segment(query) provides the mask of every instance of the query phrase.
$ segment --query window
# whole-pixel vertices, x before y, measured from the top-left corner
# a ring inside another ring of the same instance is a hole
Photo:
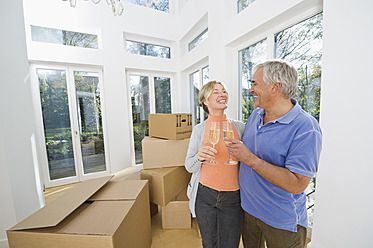
[[[142,141],[144,137],[149,135],[148,120],[148,115],[151,113],[171,113],[171,79],[167,77],[154,76],[148,73],[129,73],[129,81],[131,96],[130,96],[132,108],[133,135],[134,145],[134,156],[135,164],[142,164]]]
[[[154,77],[155,100],[156,113],[171,113],[171,97],[170,82],[170,78],[160,77]]]
[[[142,164],[142,145],[141,143],[143,138],[148,135],[148,115],[150,112],[149,87],[149,78],[145,76],[130,75],[131,100],[132,108],[133,133],[134,137],[135,159],[136,164]]]
[[[98,49],[98,44],[97,35],[81,33],[76,32],[57,29],[43,27],[35,26],[31,25],[31,31],[32,41],[42,42],[49,43],[65,45],[69,46],[73,46]]]
[[[202,83],[203,85],[207,83],[209,80],[209,66],[207,66],[203,68],[202,71]]]
[[[282,59],[292,63],[297,68],[298,72],[299,81],[297,94],[294,98],[298,101],[302,108],[318,120],[319,120],[320,110],[321,79],[322,67],[322,49],[323,27],[322,23],[324,14],[320,13],[287,29],[275,34],[275,54],[276,58]],[[307,198],[308,217],[311,227],[313,223],[314,202],[316,178],[313,178],[305,192],[306,192]]]
[[[241,106],[240,110],[241,110],[240,116],[242,121],[246,122],[248,118],[254,110],[254,96],[249,92],[251,85],[250,81],[253,75],[253,69],[257,64],[266,60],[267,56],[267,43],[266,39],[263,40],[240,51],[239,52],[240,64],[241,62],[240,68],[240,72],[241,78],[240,76],[241,96]]]
[[[156,4],[150,0],[124,0],[127,2],[133,3],[138,5],[145,6],[149,7],[156,10],[163,11],[169,13],[169,0],[160,0],[158,4]],[[150,2],[151,4],[152,5],[148,6]]]
[[[196,37],[193,41],[189,43],[188,47],[188,51],[190,51],[197,46],[203,41],[207,38],[208,38],[208,29],[205,29],[201,34]]]
[[[268,49],[266,40],[263,40],[244,49],[239,52],[240,63],[239,67],[240,95],[242,97],[239,115],[245,123],[254,109],[254,98],[248,93],[250,86],[249,80],[251,79],[253,67],[260,62],[267,60],[268,54],[274,50],[274,57],[278,59],[282,59],[291,63],[297,68],[299,80],[298,90],[294,98],[298,101],[302,108],[318,120],[319,120],[320,110],[321,79],[322,67],[322,62],[323,14],[320,13],[316,15],[277,33],[268,33],[267,40],[274,40],[274,47]],[[307,198],[308,217],[310,226],[313,224],[313,212],[315,189],[316,178],[313,178],[305,191]]]
[[[237,13],[239,13],[252,3],[256,0],[237,0]]]
[[[40,153],[44,156],[40,161],[45,183],[47,187],[57,186],[62,184],[71,183],[109,174],[110,168],[106,162],[107,158],[105,150],[105,124],[104,119],[105,111],[103,103],[102,87],[103,85],[101,71],[93,68],[41,65],[32,65],[32,77],[36,107],[37,105],[41,112],[36,113],[40,118]]]
[[[148,44],[135,41],[127,40],[126,41],[126,49],[127,53],[134,54],[149,56],[151,56],[163,58],[170,58],[171,56],[170,51],[170,47],[167,47],[158,45]]]
[[[322,13],[321,13],[280,32],[275,35],[275,54],[276,58],[282,59],[292,63],[298,69],[299,81],[298,90],[295,97],[298,101],[302,108],[318,120],[319,120],[320,108],[320,94],[321,72],[322,42],[323,33],[322,24]]]
[[[190,74],[191,96],[191,107],[193,119],[193,126],[201,122],[202,119],[207,119],[207,114],[203,111],[202,107],[199,107],[199,94],[201,87],[209,81],[209,67],[207,66],[203,68],[191,74]]]

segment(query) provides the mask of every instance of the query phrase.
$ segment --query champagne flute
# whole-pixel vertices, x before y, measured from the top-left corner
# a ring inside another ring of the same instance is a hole
[[[223,134],[224,138],[234,138],[234,133],[231,121],[224,121],[223,124]],[[231,159],[231,155],[229,153],[229,160],[224,164],[230,165],[234,165],[238,163],[238,162]],[[225,141],[227,144],[232,142]]]
[[[219,122],[212,122],[210,127],[209,138],[210,142],[213,146],[214,150],[215,149],[215,145],[218,143],[220,134],[220,129]],[[207,162],[210,164],[219,164],[213,159],[210,161]]]

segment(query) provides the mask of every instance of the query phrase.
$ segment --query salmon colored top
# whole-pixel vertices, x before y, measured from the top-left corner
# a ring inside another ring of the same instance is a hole
[[[239,189],[238,173],[239,171],[239,163],[235,165],[226,165],[225,163],[229,158],[225,142],[223,139],[223,122],[229,120],[226,115],[222,116],[209,116],[206,122],[206,127],[203,141],[203,145],[206,145],[212,147],[212,145],[209,140],[209,134],[210,130],[211,122],[220,122],[220,135],[218,143],[214,146],[217,151],[215,160],[218,164],[215,165],[209,164],[206,162],[202,163],[200,178],[200,183],[206,186],[214,189],[218,191],[235,191]],[[232,125],[235,139],[239,139],[239,136],[232,122]]]

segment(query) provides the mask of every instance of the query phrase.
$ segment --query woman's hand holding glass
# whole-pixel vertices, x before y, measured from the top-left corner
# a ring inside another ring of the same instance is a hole
[[[215,145],[218,143],[220,135],[220,123],[218,122],[211,122],[209,136],[210,143],[213,145],[213,149],[215,150]],[[212,160],[208,161],[209,164],[218,164],[213,158]]]
[[[217,150],[210,146],[204,145],[199,149],[197,156],[197,158],[198,160],[203,162],[212,160],[216,157],[217,151]]]

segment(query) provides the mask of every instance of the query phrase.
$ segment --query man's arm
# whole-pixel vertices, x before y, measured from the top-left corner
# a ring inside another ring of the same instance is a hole
[[[226,141],[231,141],[227,145],[228,152],[235,158],[240,161],[251,167],[254,171],[273,184],[293,194],[299,194],[303,192],[307,187],[311,179],[312,178],[296,173],[292,172],[286,168],[276,166],[269,163],[259,158],[248,149],[241,141],[233,139],[225,138]]]

